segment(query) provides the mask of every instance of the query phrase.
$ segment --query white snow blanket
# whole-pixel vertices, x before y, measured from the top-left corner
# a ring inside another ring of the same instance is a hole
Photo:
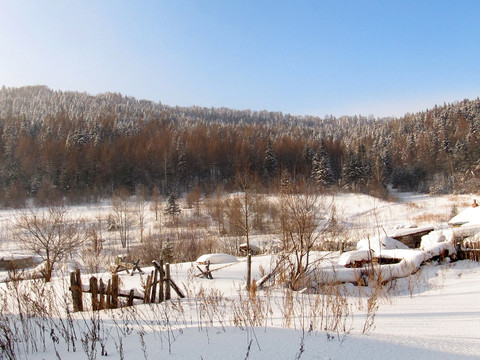
[[[373,256],[372,251],[367,249],[368,250],[362,249],[364,250],[358,250],[346,252],[341,255],[338,262],[339,265],[345,266],[358,262],[364,261],[373,258]]]
[[[211,264],[220,264],[233,263],[238,261],[236,257],[232,255],[226,254],[206,254],[201,256],[195,261],[200,264],[205,264],[208,262]]]
[[[433,231],[426,235],[422,236],[421,240],[420,249],[424,250],[436,245],[436,244],[444,242],[453,242],[453,241],[455,237],[454,233],[452,229],[441,229],[443,230],[439,230]]]

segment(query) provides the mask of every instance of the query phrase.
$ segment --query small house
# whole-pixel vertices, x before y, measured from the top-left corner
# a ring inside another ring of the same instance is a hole
[[[388,235],[392,238],[399,241],[410,248],[419,248],[421,243],[421,238],[429,233],[435,229],[432,227],[424,227],[420,228],[415,228],[403,229],[393,234]]]

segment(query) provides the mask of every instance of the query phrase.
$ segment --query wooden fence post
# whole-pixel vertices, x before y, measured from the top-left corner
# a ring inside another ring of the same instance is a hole
[[[107,309],[111,309],[112,307],[111,290],[111,279],[109,279],[107,283],[106,296],[106,307]]]
[[[155,267],[153,278],[152,288],[151,290],[151,294],[150,303],[154,303],[156,298],[156,290],[158,274],[158,269]]]
[[[116,308],[118,307],[118,303],[119,283],[119,278],[117,274],[113,274],[115,275],[112,275],[111,292],[111,304],[112,308]]]
[[[96,277],[91,277],[90,280],[90,290],[92,301],[92,311],[99,310],[98,290],[98,286],[97,279]]]
[[[165,300],[170,300],[171,298],[170,276],[170,265],[171,264],[167,263],[165,265]]]
[[[75,272],[71,272],[70,275],[70,282],[71,284],[70,289],[72,293],[73,310],[74,312],[83,311],[83,306],[82,287],[81,278],[79,269],[78,268]]]
[[[143,303],[145,304],[149,303],[150,299],[150,294],[152,286],[153,274],[153,270],[151,274],[147,276],[147,279],[145,284],[144,295]]]
[[[165,276],[163,264],[163,260],[162,258],[159,262],[159,282],[158,299],[159,303],[163,302],[165,298],[164,293],[164,278]]]
[[[159,279],[158,286],[159,284],[158,295],[158,302],[160,303],[164,301],[164,284],[165,272],[163,268],[163,261],[162,259],[158,261],[154,260],[152,262],[159,273]]]
[[[106,308],[105,295],[105,285],[102,279],[100,279],[99,283],[99,298],[100,296],[99,305],[99,309],[103,310],[104,309]]]
[[[134,294],[134,289],[131,289],[129,294],[127,302],[127,306],[133,306]]]

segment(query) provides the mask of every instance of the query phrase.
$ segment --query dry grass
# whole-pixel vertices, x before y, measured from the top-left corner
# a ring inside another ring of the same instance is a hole
[[[424,214],[420,214],[413,217],[413,220],[420,223],[435,223],[444,222],[448,221],[447,217],[445,214],[431,213],[422,213]]]

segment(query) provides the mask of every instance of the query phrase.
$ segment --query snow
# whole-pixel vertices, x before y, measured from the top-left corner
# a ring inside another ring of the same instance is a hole
[[[442,242],[449,241],[453,241],[454,237],[453,235],[453,231],[449,229],[445,229],[447,230],[443,230],[433,231],[426,235],[422,236],[421,241],[420,247],[421,249],[425,249],[435,245]]]
[[[360,240],[357,244],[357,249],[362,250],[369,250],[373,251],[377,255],[381,253],[385,250],[396,249],[409,249],[408,247],[399,241],[385,235],[381,235],[375,237],[371,239],[369,238]]]
[[[440,360],[445,359],[476,359],[480,351],[480,308],[478,304],[480,293],[480,264],[466,261],[451,264],[426,266],[414,277],[397,280],[393,293],[390,297],[379,300],[380,306],[375,317],[375,327],[369,334],[362,334],[362,326],[365,320],[365,312],[354,310],[346,332],[324,331],[320,329],[309,332],[307,323],[303,329],[300,311],[293,327],[283,327],[276,316],[268,319],[263,326],[232,326],[224,317],[223,324],[218,320],[211,325],[199,323],[195,315],[190,313],[189,308],[192,304],[185,300],[183,305],[187,322],[176,319],[181,325],[168,324],[156,318],[161,312],[148,305],[136,305],[137,312],[149,320],[145,323],[131,321],[131,330],[121,333],[107,320],[112,317],[118,321],[122,317],[120,309],[100,315],[108,321],[102,324],[108,358],[118,358],[118,344],[121,337],[124,359],[137,358],[144,359],[147,352],[148,359],[160,358],[174,359],[296,359],[301,352],[301,359],[403,359],[407,358]],[[74,360],[86,358],[84,352],[78,348],[76,352],[67,352],[65,344],[59,342],[56,346],[62,357]],[[27,358],[36,360],[55,357],[54,347],[50,345],[46,350],[31,354]],[[229,268],[228,272],[241,281],[245,267],[233,270]],[[297,304],[309,300],[309,295],[297,294]],[[258,264],[268,262],[267,257],[261,257],[254,268],[258,269]],[[217,285],[221,290],[228,283],[219,279]],[[188,264],[180,264],[176,269],[186,268]],[[203,279],[202,284],[211,284],[209,280]],[[352,304],[358,301],[351,295]],[[84,321],[90,321],[88,313]],[[140,339],[146,344],[144,349]],[[353,290],[360,292],[361,288]]]
[[[390,237],[394,238],[397,237],[420,233],[435,230],[431,227],[417,227],[416,224],[411,224],[406,227],[397,228],[402,229],[395,232],[390,233]]]
[[[202,264],[208,264],[206,263],[215,264],[221,264],[232,263],[237,262],[237,258],[235,256],[227,254],[207,254],[200,256],[196,261],[197,263]]]
[[[358,249],[349,253],[313,253],[313,259],[322,259],[318,270],[327,283],[346,282],[329,287],[327,293],[292,292],[278,285],[258,291],[254,302],[245,301],[250,297],[244,290],[246,272],[246,260],[226,254],[207,254],[190,263],[171,264],[172,279],[187,293],[187,298],[162,304],[138,305],[131,308],[104,311],[57,315],[52,320],[76,323],[76,351],[70,348],[59,332],[51,333],[52,323],[46,323],[45,348],[39,338],[36,352],[31,349],[17,357],[34,360],[57,358],[73,360],[89,358],[86,353],[91,343],[83,346],[81,340],[98,335],[108,355],[104,358],[147,359],[371,359],[480,359],[480,263],[468,261],[453,262],[437,260],[424,263],[428,259],[454,250],[451,242],[462,228],[446,228],[452,205],[472,197],[431,196],[398,193],[399,201],[391,203],[366,196],[342,194],[334,197],[339,221],[350,228],[349,236],[362,240]],[[357,286],[353,284],[361,275],[362,269],[349,269],[342,266],[353,260],[360,261],[379,254],[401,260],[398,264],[382,265],[382,280],[395,279],[386,284],[376,298],[369,297],[375,290],[373,286]],[[321,316],[322,308],[315,308],[316,301],[344,293],[347,308],[344,325],[336,330],[317,325],[310,332],[311,306],[317,316]],[[413,223],[440,229],[423,237],[421,249],[407,249],[388,236],[377,236],[381,226],[390,235],[393,229],[406,229]],[[260,255],[252,258],[252,277],[258,280],[275,267],[278,257],[274,255]],[[42,293],[44,297],[50,296],[62,303],[62,294],[68,294],[68,272],[57,271],[51,290]],[[142,294],[141,284],[153,268],[143,268],[144,274],[120,274],[121,289],[136,289],[135,294]],[[209,260],[212,265],[214,280],[193,276],[198,273],[196,266]],[[368,318],[367,306],[370,298],[378,305],[372,329],[362,332]],[[0,244],[3,255],[19,249],[9,239],[3,239]],[[422,223],[418,217],[427,214],[439,215],[445,222]],[[100,342],[96,342],[94,358],[102,358]],[[77,211],[90,211],[94,219],[97,210],[77,207]],[[107,272],[94,275],[106,281],[111,275]],[[8,284],[0,284],[0,296],[7,291]],[[473,233],[480,227],[470,226],[462,229]],[[82,274],[83,283],[87,285],[90,274]],[[6,310],[2,308],[0,323],[5,320]],[[265,315],[259,323],[254,320],[261,314]],[[19,349],[25,349],[26,345],[18,342]],[[0,331],[0,343],[4,338]],[[194,296],[203,293],[204,297]]]
[[[355,262],[358,262],[368,260],[372,258],[373,256],[372,251],[367,249],[362,249],[364,250],[359,250],[346,252],[341,255],[339,259],[338,264],[342,266],[346,266],[351,264]]]
[[[450,219],[448,223],[453,226],[458,225],[465,226],[480,225],[480,206],[476,206],[478,207],[470,207],[463,211],[457,215]]]

